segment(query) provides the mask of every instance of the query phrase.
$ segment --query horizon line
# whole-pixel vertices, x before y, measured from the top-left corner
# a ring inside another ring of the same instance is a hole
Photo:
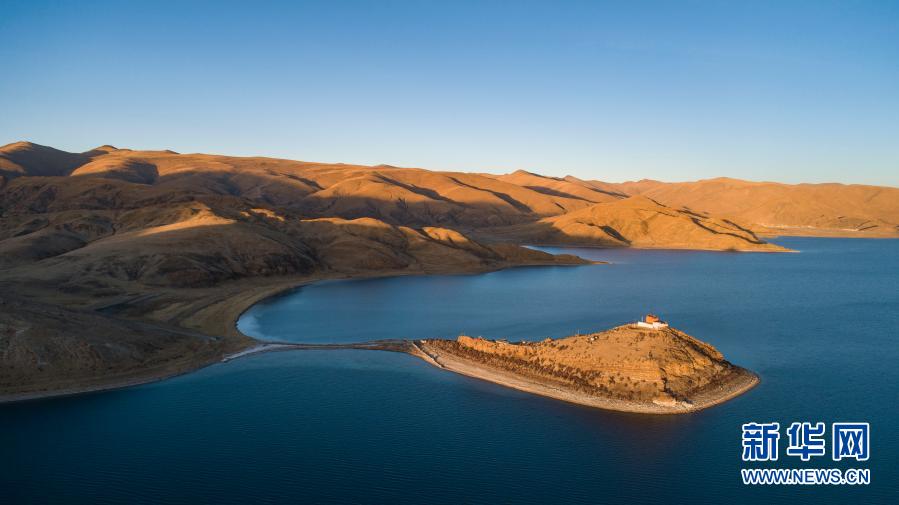
[[[523,172],[539,177],[557,180],[564,180],[570,177],[580,180],[613,184],[629,184],[651,182],[666,184],[681,184],[698,183],[719,180],[730,180],[740,182],[758,184],[774,184],[790,186],[809,185],[832,185],[881,187],[899,189],[899,187],[888,184],[875,184],[852,182],[826,181],[816,182],[785,182],[773,180],[763,180],[747,179],[725,175],[696,179],[674,180],[666,180],[647,178],[620,180],[599,179],[595,178],[585,179],[568,174],[561,176],[546,175],[535,169],[520,168],[509,171],[493,171],[489,169],[433,169],[421,166],[397,165],[390,163],[385,163],[308,160],[266,155],[250,154],[229,154],[217,152],[187,152],[175,151],[168,148],[156,149],[120,147],[110,144],[101,144],[83,151],[69,151],[49,145],[27,140],[17,140],[0,146],[1,150],[17,144],[23,144],[52,149],[72,154],[86,154],[106,148],[111,148],[117,151],[146,152],[166,152],[176,155],[197,155],[218,156],[234,158],[261,158],[302,163],[355,166],[370,168],[382,167],[399,169],[422,170],[433,172],[442,172],[492,175],[496,176],[511,175],[518,172]]]

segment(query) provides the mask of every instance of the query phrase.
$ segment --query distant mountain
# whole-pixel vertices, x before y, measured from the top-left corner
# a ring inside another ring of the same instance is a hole
[[[610,190],[601,183],[592,183],[576,179],[571,177],[561,178],[548,177],[520,170],[511,174],[496,176],[498,180],[511,183],[543,194],[581,200],[592,203],[597,203],[613,201],[628,196],[624,192]]]
[[[16,234],[0,242],[0,249],[8,252],[2,263],[16,262],[17,256],[44,259],[102,240],[117,227],[140,227],[144,224],[111,223],[104,213],[139,215],[150,226],[172,226],[184,220],[184,207],[238,221],[251,209],[261,209],[285,219],[372,219],[385,224],[410,228],[437,227],[475,235],[489,243],[491,239],[614,246],[770,250],[756,235],[780,233],[861,236],[899,236],[899,189],[857,185],[760,183],[721,178],[687,183],[668,183],[647,180],[617,184],[546,176],[524,171],[498,176],[395,167],[313,163],[265,158],[245,158],[160,151],[136,151],[105,145],[83,153],[71,153],[20,141],[0,148],[0,207],[7,233]],[[627,199],[632,195],[646,196],[651,201]],[[289,257],[299,257],[297,251],[287,252]]]
[[[594,245],[617,247],[665,248],[780,252],[786,249],[761,240],[751,231],[725,219],[712,218],[685,210],[668,207],[643,196],[634,196],[595,205],[558,216],[541,219],[532,223],[511,226],[492,230],[492,234],[527,243],[545,244]]]
[[[76,168],[89,161],[90,157],[84,154],[71,153],[28,142],[17,142],[0,147],[0,179],[24,176],[63,176],[68,175]]]
[[[681,208],[747,224],[758,232],[769,234],[865,237],[899,237],[899,188],[863,185],[849,185],[832,183],[816,184],[786,184],[770,182],[754,182],[728,178],[716,178],[694,182],[668,183],[646,180],[615,185],[623,192],[635,195],[643,195],[670,207]]]
[[[401,168],[309,163],[265,158],[243,158],[164,151],[135,151],[106,145],[83,153],[70,153],[21,141],[0,148],[5,172],[0,191],[0,268],[12,278],[27,279],[65,290],[115,291],[130,283],[160,287],[211,286],[228,280],[272,276],[371,272],[412,269],[418,271],[478,270],[506,263],[558,261],[552,256],[512,244],[472,240],[465,230],[527,222],[591,205],[590,201],[572,197],[549,195],[486,176]]]

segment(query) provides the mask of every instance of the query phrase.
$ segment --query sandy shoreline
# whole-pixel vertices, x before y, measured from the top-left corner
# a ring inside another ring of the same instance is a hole
[[[525,392],[581,405],[608,410],[646,414],[678,414],[699,411],[723,403],[748,391],[759,383],[759,377],[748,370],[738,367],[723,381],[697,395],[690,405],[680,402],[672,406],[650,403],[634,402],[590,395],[499,369],[482,365],[428,346],[419,340],[413,343],[419,352],[415,354],[434,366],[466,376],[486,381]]]

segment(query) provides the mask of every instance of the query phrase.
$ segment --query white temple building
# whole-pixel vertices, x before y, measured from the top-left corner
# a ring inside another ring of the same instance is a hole
[[[636,323],[637,327],[643,328],[654,329],[659,329],[664,328],[669,326],[667,322],[661,320],[657,315],[651,314],[647,314],[642,321],[639,321]]]

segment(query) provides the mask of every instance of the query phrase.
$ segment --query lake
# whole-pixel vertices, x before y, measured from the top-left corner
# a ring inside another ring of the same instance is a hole
[[[602,411],[539,397],[439,370],[409,355],[370,351],[291,351],[246,357],[162,382],[122,390],[0,406],[0,489],[3,503],[488,503],[793,503],[798,500],[825,503],[896,503],[899,498],[899,365],[899,240],[783,238],[775,240],[800,254],[771,254],[544,248],[612,262],[608,265],[515,268],[481,275],[406,277],[326,282],[305,287],[255,305],[238,322],[242,331],[262,339],[303,342],[346,342],[385,338],[454,337],[462,333],[492,338],[539,339],[602,329],[634,320],[649,311],[659,313],[674,326],[716,346],[731,361],[759,373],[763,382],[749,393],[709,410],[680,416],[649,416]],[[784,455],[787,425],[794,421],[824,421],[861,421],[871,422],[871,459],[867,462],[831,462],[829,453],[808,463]],[[739,469],[748,468],[871,468],[871,486],[769,487],[742,485]],[[781,459],[774,464],[741,462],[741,423],[775,420],[781,424]]]

